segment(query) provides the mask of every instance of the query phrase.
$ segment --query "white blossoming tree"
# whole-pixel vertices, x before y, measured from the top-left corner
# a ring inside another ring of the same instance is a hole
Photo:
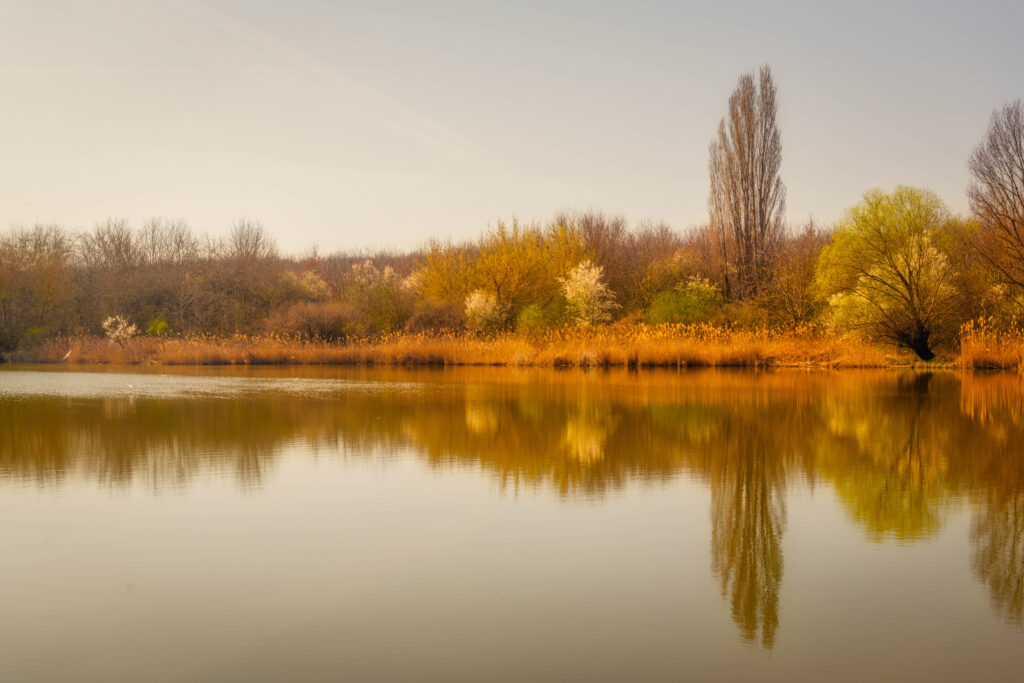
[[[138,333],[138,328],[123,317],[119,316],[112,316],[107,318],[102,322],[102,326],[108,338],[115,343],[122,344],[129,339]]]
[[[371,260],[367,259],[362,262],[353,264],[342,285],[340,293],[341,299],[355,306],[362,321],[361,330],[363,334],[388,333],[402,328],[409,315],[411,292],[403,287],[403,280],[389,265],[379,269]]]
[[[465,299],[465,313],[468,329],[479,334],[489,335],[497,332],[503,325],[505,321],[505,310],[500,304],[495,294],[484,290],[479,289],[472,291]]]
[[[583,261],[574,268],[563,278],[558,278],[567,303],[568,315],[577,326],[588,326],[611,320],[611,312],[619,306],[614,300],[614,294],[603,280],[603,268],[588,261]]]

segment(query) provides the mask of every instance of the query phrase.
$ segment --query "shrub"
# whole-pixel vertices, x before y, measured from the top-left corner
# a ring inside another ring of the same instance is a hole
[[[305,270],[298,273],[291,271],[285,271],[281,278],[282,293],[285,297],[293,300],[320,301],[327,299],[330,294],[330,288],[320,275],[310,270]]]
[[[647,312],[647,321],[651,324],[676,323],[690,324],[707,321],[721,309],[723,301],[721,293],[717,286],[702,278],[692,277],[672,290],[660,293],[653,301]]]
[[[654,299],[649,307],[645,317],[648,323],[654,325],[670,323],[689,323],[694,321],[685,306],[681,296],[678,292],[670,290],[659,293]]]
[[[614,295],[603,280],[603,268],[594,265],[589,261],[583,261],[573,269],[563,278],[559,278],[566,301],[569,316],[577,326],[591,326],[611,319],[611,311],[618,307],[614,300]]]
[[[112,316],[105,319],[102,323],[102,327],[106,334],[107,338],[116,343],[121,344],[137,334],[138,330],[136,326],[121,316]]]
[[[516,329],[520,334],[531,335],[537,334],[547,327],[543,308],[538,304],[530,304],[522,309],[516,319]]]
[[[27,329],[21,339],[20,346],[30,346],[38,343],[48,335],[49,331],[44,326],[34,326]]]
[[[465,304],[465,312],[467,327],[470,331],[484,335],[494,334],[504,326],[505,318],[504,308],[500,305],[495,294],[482,290],[475,290],[466,297]]]
[[[411,314],[405,323],[404,329],[409,332],[434,332],[442,330],[453,330],[460,329],[466,324],[462,308],[456,304],[434,302],[427,300],[420,300],[413,308]]]
[[[550,328],[559,326],[564,322],[566,305],[565,300],[560,296],[545,304],[533,303],[523,308],[516,317],[515,329],[518,333],[528,336],[535,336]]]
[[[390,267],[378,268],[368,259],[352,265],[342,284],[342,297],[356,307],[360,332],[368,335],[385,334],[401,329],[408,319],[412,293],[401,277]]]
[[[753,301],[746,301],[742,302],[732,302],[722,305],[720,317],[722,324],[735,328],[750,330],[767,329],[772,328],[771,319],[771,313],[764,307]]]
[[[335,301],[331,302],[301,302],[294,304],[285,310],[270,317],[267,322],[267,330],[294,334],[313,339],[319,339],[327,341],[343,341],[352,334],[357,316],[352,306],[346,303]]]
[[[151,321],[145,333],[150,336],[167,336],[170,332],[170,328],[167,321],[159,317],[155,317]]]

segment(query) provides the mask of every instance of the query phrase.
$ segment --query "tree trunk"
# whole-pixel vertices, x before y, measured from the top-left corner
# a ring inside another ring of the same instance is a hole
[[[918,330],[908,342],[908,345],[921,360],[926,361],[932,361],[935,357],[935,353],[930,349],[929,340],[930,335],[928,331],[924,330]]]

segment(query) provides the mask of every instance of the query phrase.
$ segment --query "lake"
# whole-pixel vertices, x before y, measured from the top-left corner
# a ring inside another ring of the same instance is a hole
[[[0,681],[317,681],[1020,680],[1024,666],[1024,381],[1018,375],[848,371],[600,372],[496,369],[222,368],[6,368],[0,369]]]

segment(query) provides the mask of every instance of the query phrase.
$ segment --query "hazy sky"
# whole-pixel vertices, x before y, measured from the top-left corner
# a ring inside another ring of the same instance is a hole
[[[967,157],[980,138],[993,108],[1024,95],[1024,2],[601,2],[445,2],[228,0],[0,0],[0,225],[44,221],[86,227],[107,217],[186,219],[196,230],[219,234],[240,216],[261,220],[288,251],[369,246],[416,246],[431,236],[462,238],[476,235],[498,218],[545,219],[560,209],[600,209],[632,220],[662,219],[681,229],[706,220],[707,148],[739,75],[769,62],[778,85],[789,220],[833,220],[868,188],[906,183],[933,188],[957,211],[966,210]]]

